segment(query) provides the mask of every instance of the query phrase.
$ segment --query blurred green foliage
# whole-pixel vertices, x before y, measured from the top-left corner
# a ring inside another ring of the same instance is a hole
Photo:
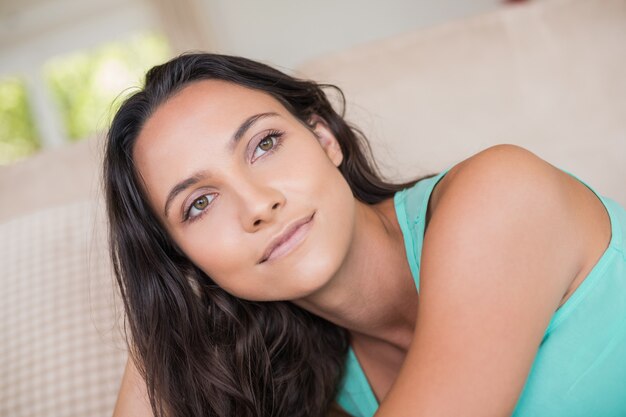
[[[49,86],[53,96],[56,100],[68,135],[70,140],[78,140],[106,130],[112,116],[119,106],[121,100],[114,100],[127,88],[141,86],[145,72],[152,66],[165,62],[170,55],[165,37],[152,33],[140,33],[132,36],[123,41],[111,42],[87,52],[81,52],[55,58],[44,65],[44,78]]]
[[[28,105],[26,87],[23,81],[17,77],[3,77],[0,81],[0,165],[8,163],[22,158],[36,151],[40,146],[35,128],[31,111]]]
[[[73,141],[89,137],[99,132],[106,131],[111,119],[130,87],[141,87],[145,73],[150,67],[164,62],[171,56],[166,39],[161,35],[151,32],[141,32],[117,41],[109,42],[92,49],[55,57],[44,64],[42,69],[42,76],[54,100],[69,140]],[[0,77],[0,165],[16,161],[37,151],[41,146],[34,118],[29,107],[26,83],[18,77],[4,77]]]

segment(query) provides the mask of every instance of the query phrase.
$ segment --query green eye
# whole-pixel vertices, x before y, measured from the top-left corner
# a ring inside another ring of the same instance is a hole
[[[198,210],[202,210],[208,206],[208,198],[205,196],[199,197],[201,198],[196,199],[192,205],[192,207]]]
[[[193,221],[199,218],[206,212],[208,207],[216,197],[215,193],[210,193],[198,197],[188,206],[183,216],[183,221]]]
[[[256,144],[255,150],[253,154],[252,161],[256,160],[259,157],[275,152],[282,144],[282,138],[283,132],[277,131],[271,131],[266,134],[267,135]]]
[[[272,137],[271,136],[263,139],[258,145],[260,149],[266,152],[268,151],[274,146],[273,143]]]

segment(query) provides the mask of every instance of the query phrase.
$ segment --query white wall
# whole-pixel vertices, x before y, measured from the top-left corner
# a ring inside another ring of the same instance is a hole
[[[4,3],[0,0],[0,73],[20,73],[26,68],[36,68],[53,56],[95,46],[106,41],[122,38],[135,29],[157,26],[157,20],[146,3],[141,0],[134,1],[118,0],[91,0],[87,2],[80,0],[29,0],[25,2]]]
[[[325,53],[339,51],[354,45],[454,19],[495,9],[503,4],[503,0],[388,0],[384,2],[368,0],[320,0],[314,1],[292,0],[198,0],[204,11],[202,18],[213,38],[218,52],[235,54],[265,61],[286,68],[293,68],[304,61]],[[133,26],[142,27],[158,24],[149,0],[26,0],[19,2],[0,0],[0,73],[10,73],[43,61],[51,56],[79,48],[91,46],[110,37],[112,33],[124,36]]]
[[[190,0],[198,3],[202,12],[199,20],[204,23],[216,52],[240,55],[270,63],[288,72],[304,62],[322,54],[343,50],[355,45],[473,14],[489,11],[502,5],[503,0],[390,0],[385,2],[368,0],[319,0],[315,1],[291,0]],[[20,74],[26,79],[31,104],[35,107],[34,115],[45,146],[53,146],[65,143],[65,133],[57,111],[41,80],[41,66],[51,57],[79,49],[92,47],[106,41],[124,37],[135,29],[159,26],[164,20],[151,0],[26,0],[18,1],[0,0],[0,76],[7,74]]]
[[[241,55],[287,68],[293,68],[304,61],[325,53],[338,51],[354,45],[454,19],[495,9],[504,3],[500,0],[390,0],[384,1],[340,0],[293,1],[287,0],[202,0],[207,14],[207,20],[220,52]]]

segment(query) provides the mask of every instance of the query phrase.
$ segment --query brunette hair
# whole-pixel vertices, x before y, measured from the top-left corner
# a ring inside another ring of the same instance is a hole
[[[222,80],[267,93],[276,99],[299,120],[310,125],[312,116],[317,115],[325,121],[339,142],[344,158],[339,168],[358,200],[370,204],[392,197],[397,191],[412,185],[418,180],[397,184],[386,182],[379,173],[364,135],[345,121],[333,108],[322,88],[334,88],[344,105],[343,93],[337,87],[294,78],[264,64],[239,57],[201,53],[188,53],[148,70],[143,88],[126,99],[114,116],[106,141],[103,174],[109,225],[110,255],[126,314],[127,341],[132,359],[146,383],[151,406],[155,417],[228,416],[323,416],[327,414],[336,396],[349,343],[348,331],[286,301],[272,302],[256,302],[236,298],[217,286],[212,279],[190,261],[165,231],[150,205],[132,157],[133,146],[144,124],[157,108],[185,86],[200,80]]]

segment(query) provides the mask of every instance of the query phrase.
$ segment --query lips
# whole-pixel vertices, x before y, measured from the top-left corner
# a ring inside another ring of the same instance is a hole
[[[314,213],[311,215],[303,218],[290,224],[285,230],[277,236],[271,240],[259,262],[260,263],[266,262],[270,258],[274,252],[284,252],[284,250],[276,250],[279,249],[284,249],[280,246],[284,243],[288,241],[298,232],[300,228],[308,223],[312,220]],[[297,244],[298,242],[294,243]]]

